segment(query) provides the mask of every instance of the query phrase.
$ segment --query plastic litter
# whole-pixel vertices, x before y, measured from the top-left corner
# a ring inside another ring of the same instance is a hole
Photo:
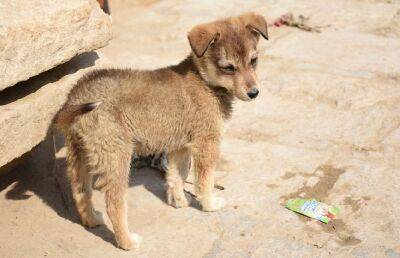
[[[314,199],[308,199],[297,198],[293,199],[289,199],[286,204],[286,208],[293,211],[304,215],[318,220],[324,223],[328,223],[338,215],[341,210],[337,207],[331,206],[320,202]]]

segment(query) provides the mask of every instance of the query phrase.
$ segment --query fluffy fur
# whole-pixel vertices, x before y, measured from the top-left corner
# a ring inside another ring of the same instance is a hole
[[[132,154],[145,156],[164,152],[168,154],[167,187],[167,202],[175,207],[184,207],[189,205],[190,201],[184,193],[183,184],[188,174],[191,160],[193,159],[195,177],[196,195],[204,211],[216,211],[225,205],[224,199],[214,196],[212,191],[214,183],[213,173],[218,157],[223,122],[231,116],[233,99],[238,98],[247,102],[258,95],[258,86],[255,70],[257,63],[257,53],[256,46],[260,35],[267,38],[267,27],[264,17],[251,13],[197,26],[189,32],[188,37],[193,52],[187,58],[177,65],[151,71],[111,69],[98,70],[90,73],[80,80],[70,93],[67,101],[56,117],[56,124],[66,136],[67,153],[67,168],[77,209],[84,225],[91,227],[103,224],[102,215],[94,210],[91,199],[92,188],[104,191],[108,215],[112,223],[117,243],[122,248],[127,250],[139,246],[140,238],[129,233],[127,219],[126,191],[128,184],[131,158]]]

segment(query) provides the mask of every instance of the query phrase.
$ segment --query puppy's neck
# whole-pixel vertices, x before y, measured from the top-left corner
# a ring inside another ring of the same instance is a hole
[[[232,113],[233,108],[232,106],[234,98],[233,94],[226,89],[217,85],[213,85],[208,82],[206,74],[201,70],[194,59],[193,55],[189,55],[189,56],[176,66],[170,67],[170,69],[184,77],[188,76],[193,78],[194,76],[205,88],[205,89],[212,93],[218,101],[223,118],[226,120],[230,118]]]
[[[234,97],[232,93],[231,93],[226,89],[222,87],[214,86],[209,86],[209,88],[214,95],[217,99],[219,104],[222,115],[224,120],[226,120],[230,119],[232,114],[233,108],[233,103]]]
[[[183,77],[192,76],[196,77],[197,79],[201,79],[202,81],[202,78],[197,67],[194,62],[192,56],[188,56],[182,61],[178,64],[170,67],[169,68],[176,73],[177,73]]]

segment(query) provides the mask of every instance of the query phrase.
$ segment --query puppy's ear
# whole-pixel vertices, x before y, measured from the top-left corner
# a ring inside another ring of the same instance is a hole
[[[216,41],[218,40],[220,35],[216,30],[215,26],[213,26],[210,24],[202,24],[204,25],[199,25],[193,28],[188,34],[188,39],[191,47],[193,51],[196,55],[198,57],[202,57],[210,46]]]
[[[241,16],[240,17],[240,18],[244,23],[247,29],[251,30],[257,37],[257,39],[260,34],[263,38],[268,39],[267,22],[263,16],[253,13],[248,13]]]

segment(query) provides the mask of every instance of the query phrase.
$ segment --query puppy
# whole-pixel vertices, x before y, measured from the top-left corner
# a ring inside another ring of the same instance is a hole
[[[257,45],[260,36],[267,39],[267,23],[262,16],[252,13],[196,26],[187,34],[192,52],[187,58],[177,65],[151,71],[142,71],[126,69],[105,69],[92,72],[80,80],[70,93],[67,101],[56,117],[56,125],[65,135],[68,149],[67,160],[67,169],[77,210],[84,225],[93,227],[104,223],[101,214],[94,210],[91,198],[93,188],[105,192],[106,211],[112,223],[117,245],[126,250],[138,247],[141,238],[137,235],[128,231],[126,195],[132,155],[143,156],[165,153],[169,156],[166,176],[167,188],[167,203],[177,208],[188,206],[190,202],[184,193],[183,185],[189,171],[189,167],[192,159],[195,176],[195,194],[204,211],[215,211],[226,205],[223,198],[214,196],[213,191],[214,182],[213,173],[218,158],[222,124],[231,116],[233,102],[235,98],[245,101],[249,101],[257,97],[259,84],[255,72],[258,60]]]

